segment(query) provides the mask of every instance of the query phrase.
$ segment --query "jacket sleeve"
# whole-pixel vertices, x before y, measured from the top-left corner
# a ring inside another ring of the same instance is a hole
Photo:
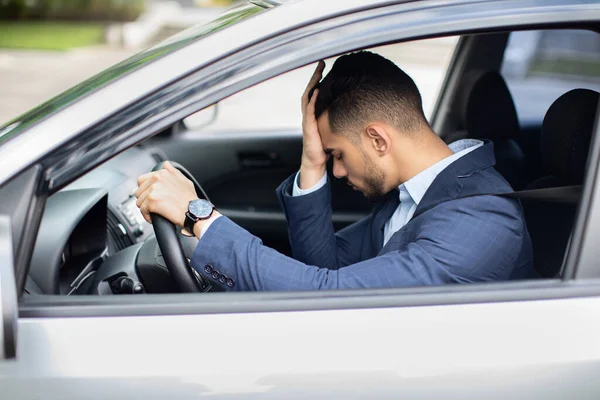
[[[214,282],[231,282],[230,289],[242,291],[257,290],[306,290],[368,288],[432,285],[454,282],[466,282],[500,280],[508,279],[521,250],[525,229],[520,209],[513,200],[490,196],[449,201],[436,207],[413,239],[406,243],[401,231],[397,232],[382,250],[382,255],[336,270],[306,264],[283,255],[262,245],[260,240],[225,217],[217,219],[210,227],[199,243],[192,258],[192,266]],[[212,276],[206,273],[209,268],[213,272]]]
[[[293,258],[299,261],[329,269],[337,269],[360,261],[361,244],[370,231],[371,217],[367,217],[341,230],[336,234],[333,229],[330,187],[329,181],[321,188],[311,193],[300,196],[292,196],[292,190],[295,174],[282,183],[276,191],[288,224],[288,230]]]

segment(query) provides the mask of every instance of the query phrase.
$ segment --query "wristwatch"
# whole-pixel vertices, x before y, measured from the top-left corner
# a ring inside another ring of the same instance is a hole
[[[188,206],[188,210],[185,215],[184,226],[188,233],[193,236],[193,228],[196,222],[210,218],[215,208],[215,207],[210,201],[203,199],[197,199],[189,202]]]

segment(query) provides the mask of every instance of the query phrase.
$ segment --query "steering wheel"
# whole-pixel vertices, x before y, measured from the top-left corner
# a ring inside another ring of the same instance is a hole
[[[167,268],[182,292],[206,292],[211,289],[210,283],[202,276],[194,271],[191,267],[186,257],[179,239],[177,230],[174,224],[165,218],[155,213],[151,213],[152,224],[158,244]],[[204,190],[192,175],[183,166],[178,163],[169,161],[176,168],[188,179],[193,183],[197,194],[199,198],[209,200]],[[152,170],[153,172],[163,169],[163,162],[159,162]]]

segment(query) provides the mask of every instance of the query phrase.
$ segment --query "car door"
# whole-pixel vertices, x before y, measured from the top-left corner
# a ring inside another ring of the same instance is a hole
[[[592,189],[600,184],[597,172],[600,149],[597,130],[585,199],[567,261],[564,280],[529,281],[482,285],[360,291],[293,293],[230,293],[97,297],[24,296],[20,302],[18,328],[13,338],[5,334],[12,314],[6,288],[16,285],[12,276],[8,218],[0,218],[0,281],[2,285],[3,349],[16,345],[16,355],[0,359],[0,388],[5,399],[103,399],[115,397],[131,399],[194,398],[208,396],[219,399],[394,399],[398,398],[501,399],[559,399],[571,396],[581,399],[595,399],[600,388],[595,378],[600,371],[600,291],[596,239],[600,226],[600,195]]]
[[[204,395],[222,399],[391,398],[566,398],[596,398],[599,388],[596,378],[600,369],[600,293],[596,238],[600,228],[598,182],[597,170],[600,150],[597,131],[581,208],[563,279],[423,288],[301,293],[219,293],[203,295],[123,296],[86,298],[25,296],[20,304],[16,361],[0,361],[0,387],[7,398],[160,398],[196,398]],[[501,29],[509,22],[542,23],[552,10],[531,1],[510,2],[513,10],[492,18],[487,7],[494,2],[464,4],[483,8],[481,14],[465,15],[465,8],[401,14],[410,21],[425,17],[430,34],[445,21],[452,20],[452,27]],[[580,3],[579,14],[569,14],[590,20],[589,4]],[[381,32],[381,20],[371,21],[373,30]]]

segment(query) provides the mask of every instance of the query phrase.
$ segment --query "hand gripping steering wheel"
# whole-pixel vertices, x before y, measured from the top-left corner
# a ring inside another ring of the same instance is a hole
[[[211,288],[210,283],[202,276],[192,269],[184,253],[175,224],[174,224],[167,219],[155,213],[151,213],[152,224],[158,244],[167,268],[182,292],[208,292]],[[181,165],[175,162],[169,162],[193,183],[197,194],[200,199],[210,200],[200,185],[192,175]],[[163,162],[159,162],[152,170],[153,172],[163,169]]]

